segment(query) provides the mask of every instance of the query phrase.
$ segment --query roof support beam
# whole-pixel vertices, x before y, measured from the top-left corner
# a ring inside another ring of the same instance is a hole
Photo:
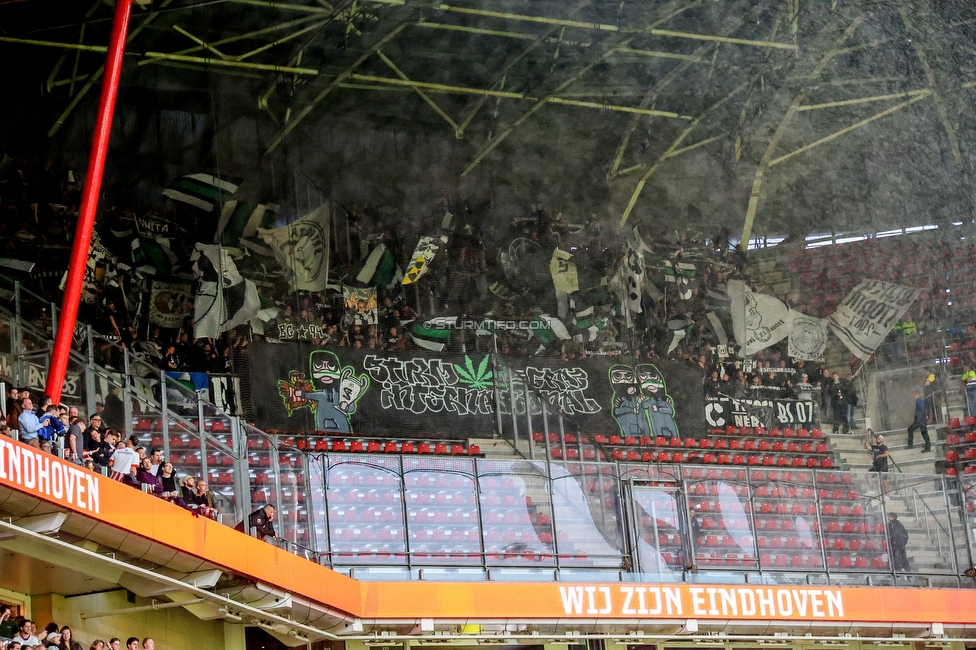
[[[798,107],[797,112],[811,111],[836,107],[862,104],[888,100],[893,99],[901,99],[918,95],[932,93],[927,89],[922,89],[898,93],[872,96],[868,97],[846,100],[816,104],[805,105]]]
[[[687,151],[725,136],[719,136],[678,151],[679,146],[709,114],[723,105],[748,86],[746,84],[742,84],[696,117],[682,133],[678,136],[667,150],[660,156],[655,164],[640,178],[622,215],[620,224],[624,225],[628,219],[647,181],[657,170],[664,161],[676,155],[681,151]]]
[[[457,139],[462,139],[462,134],[458,125],[452,118],[417,85],[413,83],[412,88],[429,106],[451,126]],[[377,50],[377,54],[380,59],[390,67],[393,72],[399,76],[401,80],[409,82],[410,80],[381,50]]]
[[[415,81],[404,78],[396,79],[371,75],[353,74],[351,78],[358,81],[364,81],[387,85],[399,86],[430,91],[453,94],[476,95],[486,97],[535,101],[542,101],[537,98],[520,93],[471,88],[465,87]],[[643,109],[633,107],[594,102],[577,101],[558,97],[548,97],[543,100],[550,103],[631,113],[678,119],[691,120],[691,116],[683,116],[673,112]],[[365,89],[373,89],[382,90],[382,87],[372,86],[364,86]]]
[[[764,176],[777,147],[788,126],[801,105],[807,93],[805,88],[795,96],[765,150],[756,171],[745,218],[740,243],[743,251],[747,248],[762,192]],[[810,76],[811,81],[818,78],[827,62],[835,55],[831,54],[851,37],[865,19],[867,15],[861,14],[855,18],[844,30],[837,40],[834,49],[827,51],[814,68]]]
[[[49,137],[53,137],[91,88],[100,80],[104,70],[104,65],[103,65],[90,75],[88,80],[78,93],[61,114],[55,121],[47,135]],[[160,15],[160,11],[155,11],[148,14],[141,23],[129,32],[126,43],[129,44]],[[172,0],[162,0],[157,8],[162,9],[171,4]]]
[[[772,167],[793,157],[833,140],[882,118],[925,98],[935,94],[931,89],[919,92],[914,98],[898,104],[818,140],[768,162],[768,167]]]
[[[279,133],[271,142],[265,151],[266,155],[272,153],[301,121],[310,114],[313,109],[330,94],[350,77],[356,69],[376,52],[381,49],[407,27],[409,23],[403,22],[398,25],[370,47],[358,58],[338,75],[304,107],[284,125]]]

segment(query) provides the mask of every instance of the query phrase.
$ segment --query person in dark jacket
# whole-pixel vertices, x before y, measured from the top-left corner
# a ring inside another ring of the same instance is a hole
[[[903,524],[898,519],[897,513],[888,513],[888,534],[891,547],[891,555],[893,567],[895,571],[900,571],[909,572],[911,569],[907,554],[906,548],[908,541],[908,533]]]
[[[234,528],[241,532],[248,532],[252,531],[259,539],[263,540],[267,537],[278,538],[273,523],[275,515],[275,508],[269,504],[249,515],[247,522],[248,530],[245,530],[245,522],[241,522]]]

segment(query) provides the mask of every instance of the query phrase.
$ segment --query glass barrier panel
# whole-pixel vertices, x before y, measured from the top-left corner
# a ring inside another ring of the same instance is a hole
[[[448,460],[404,457],[402,461],[405,507],[411,562],[415,565],[441,565],[478,566],[482,564],[481,534],[473,460],[468,459]]]
[[[311,524],[312,546],[317,551],[327,564],[331,564],[331,548],[329,542],[328,529],[329,521],[326,503],[325,456],[321,455],[310,455],[307,460],[308,474],[308,491],[306,495],[306,503],[311,512]]]
[[[740,570],[752,570],[757,568],[757,537],[754,529],[750,487],[746,468],[686,467],[681,468],[686,488],[686,497],[695,552],[693,563],[701,570],[725,569]],[[794,529],[794,511],[786,494],[781,495],[779,490],[771,491],[764,488],[762,501],[770,513],[763,522],[769,525],[762,540],[773,539],[779,545],[787,546],[787,538],[796,540],[789,532]],[[795,545],[796,557],[801,558],[799,545]],[[798,559],[797,567],[803,566]]]
[[[197,487],[197,498],[206,499],[207,503],[213,503],[222,522],[233,526],[237,524],[237,510],[236,506],[237,496],[235,488],[235,469],[234,458],[218,447],[208,442],[206,452],[207,470],[206,485],[202,486],[198,478]],[[207,496],[207,492],[213,493]]]
[[[887,521],[888,542],[892,567],[896,573],[957,574],[951,521],[946,506],[942,477],[925,476],[895,473],[890,476],[891,487],[884,508]]]
[[[890,557],[885,532],[882,489],[884,485],[881,475],[876,473],[856,474],[834,471],[817,471],[816,476],[816,487],[819,504],[823,542],[828,572],[890,572]]]
[[[552,482],[551,497],[554,529],[556,534],[558,558],[560,567],[593,567],[620,568],[624,565],[624,545],[621,524],[621,493],[614,467],[610,465],[575,463],[551,463],[550,468]],[[544,528],[546,521],[537,522],[541,535],[551,535]],[[571,546],[564,547],[563,540],[567,540]]]
[[[679,581],[688,559],[686,539],[688,538],[687,507],[678,487],[673,484],[656,484],[652,482],[635,483],[632,489],[635,524],[640,529],[636,539],[636,556],[635,570],[663,581]]]
[[[401,486],[399,458],[374,458],[352,454],[328,457],[326,501],[328,506],[329,540],[333,565],[393,564],[402,565],[407,563],[407,548],[403,515],[403,495]]]
[[[552,511],[549,498],[546,462],[487,460],[478,460],[479,494],[486,561],[489,566],[525,566],[536,567],[552,565],[554,558],[552,535]],[[573,542],[567,533],[560,533],[556,538],[562,552],[573,554]]]
[[[307,548],[312,548],[306,497],[308,493],[305,483],[305,470],[307,458],[304,453],[288,446],[280,446],[279,451],[279,462],[281,501],[282,510],[278,518],[279,523],[278,532],[280,536],[291,542]]]

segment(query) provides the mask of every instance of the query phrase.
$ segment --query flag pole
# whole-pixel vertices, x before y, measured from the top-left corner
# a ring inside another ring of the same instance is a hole
[[[67,275],[60,317],[45,388],[45,392],[56,404],[60,402],[81,295],[107,153],[131,10],[131,0],[116,0],[110,40],[106,56],[105,71],[84,187],[84,193]]]

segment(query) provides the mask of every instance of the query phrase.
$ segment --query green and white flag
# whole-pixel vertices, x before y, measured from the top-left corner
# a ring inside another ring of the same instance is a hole
[[[562,321],[557,318],[544,314],[530,321],[530,335],[535,337],[541,340],[543,344],[548,344],[557,339],[562,340],[571,340],[571,336]]]
[[[240,182],[235,179],[217,177],[209,174],[198,173],[183,176],[171,181],[162,195],[172,200],[204,211],[209,213],[224,205],[237,190]]]
[[[274,226],[279,208],[277,204],[256,204],[243,201],[231,200],[224,203],[215,232],[214,243],[218,243],[228,247],[237,247],[242,238],[248,238],[256,236],[259,229],[269,229]]]
[[[441,317],[429,319],[423,322],[414,322],[410,327],[409,332],[412,340],[419,347],[430,351],[442,352],[450,342],[451,327],[456,321],[456,317]]]
[[[355,277],[358,283],[377,287],[390,288],[399,284],[403,278],[403,272],[396,263],[392,253],[383,243],[378,243],[357,270]]]
[[[328,283],[330,247],[330,205],[328,201],[307,215],[288,225],[273,229],[258,229],[257,234],[271,249],[276,259],[285,272],[286,278],[295,291],[323,291]]]
[[[194,299],[194,338],[213,338],[240,325],[248,322],[258,314],[261,304],[256,285],[241,276],[228,250],[215,245],[197,243],[190,257],[198,282]]]

